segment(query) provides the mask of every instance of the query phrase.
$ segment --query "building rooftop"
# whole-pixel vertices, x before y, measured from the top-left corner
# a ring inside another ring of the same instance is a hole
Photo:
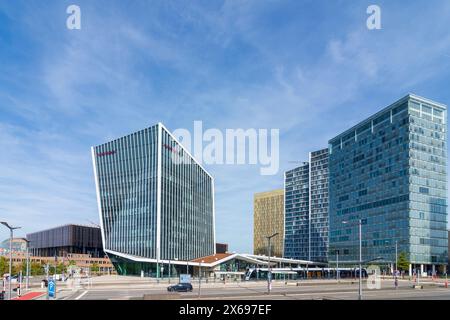
[[[68,224],[60,225],[58,226],[46,229],[33,232],[27,234],[27,236],[30,235],[43,232],[49,231],[53,230],[58,229],[69,226],[82,227],[87,228],[100,229],[100,227],[92,225],[87,225],[70,223]]]
[[[446,104],[439,103],[429,99],[421,97],[414,94],[410,93],[405,96],[386,107],[348,129],[333,138],[329,140],[329,143],[332,144],[341,138],[354,131],[378,117],[387,111],[408,101],[408,100],[412,99],[428,104],[432,105],[432,106],[441,108],[446,110],[447,108]]]

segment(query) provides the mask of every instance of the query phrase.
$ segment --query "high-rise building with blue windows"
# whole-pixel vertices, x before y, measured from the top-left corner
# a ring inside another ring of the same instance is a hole
[[[330,246],[330,255],[339,254],[339,263],[359,261],[359,240],[358,223],[362,221],[362,261],[381,258],[383,263],[395,263],[396,245],[398,254],[405,253],[412,265],[409,269],[433,271],[439,265],[446,264],[448,245],[447,220],[447,151],[446,147],[447,121],[446,106],[418,96],[410,94],[334,138],[329,141],[330,154],[329,158]]]
[[[141,274],[153,276],[168,272],[169,267],[179,264],[187,265],[183,262],[210,255],[215,254],[214,199],[214,181],[212,177],[171,134],[161,123],[151,127],[92,148],[92,154],[104,250],[109,256],[119,274]],[[175,270],[171,270],[171,274],[175,275]]]
[[[327,262],[328,258],[329,240],[328,242],[329,232],[329,214],[328,210],[329,206],[328,199],[329,201],[328,161],[329,155],[328,148],[309,153],[310,155],[310,172],[309,174],[310,178],[309,191],[310,189],[309,202],[310,219],[309,228],[310,237],[309,235],[309,260],[320,262]]]
[[[309,167],[309,163],[305,163],[299,167],[285,172],[285,214],[284,257],[288,258],[297,259],[308,260],[309,252]]]
[[[299,167],[285,172],[285,241],[284,256],[288,258],[308,260],[318,262],[327,262],[328,250],[328,148],[309,153],[309,162],[305,162]]]

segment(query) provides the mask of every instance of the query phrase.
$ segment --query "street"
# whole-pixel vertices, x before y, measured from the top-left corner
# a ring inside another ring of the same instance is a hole
[[[358,281],[342,281],[338,283],[334,280],[308,280],[297,283],[293,282],[286,284],[282,281],[273,283],[271,295],[267,295],[267,283],[263,281],[257,282],[213,283],[202,283],[200,299],[198,293],[198,282],[192,281],[194,288],[193,292],[173,294],[167,292],[168,283],[150,284],[137,281],[128,283],[122,282],[93,283],[90,287],[85,285],[75,289],[67,289],[60,285],[56,299],[63,300],[141,300],[146,294],[146,299],[193,299],[216,300],[224,299],[237,300],[345,300],[358,300]],[[442,283],[424,282],[424,289],[414,289],[411,282],[407,280],[399,281],[399,286],[396,290],[391,280],[382,280],[380,289],[369,290],[363,282],[363,300],[419,300],[423,299],[438,300],[450,300],[450,289],[444,287]]]

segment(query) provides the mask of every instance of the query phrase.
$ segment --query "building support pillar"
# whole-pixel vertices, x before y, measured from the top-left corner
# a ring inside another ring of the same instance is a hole
[[[412,274],[412,264],[409,264],[409,274],[408,274],[411,278]]]
[[[420,275],[421,277],[424,271],[424,266],[422,263],[420,266]]]
[[[432,275],[435,275],[436,273],[436,267],[433,263],[432,268]]]

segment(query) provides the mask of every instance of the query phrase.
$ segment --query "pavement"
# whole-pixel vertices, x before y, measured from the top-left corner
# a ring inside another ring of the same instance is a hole
[[[229,282],[225,284],[221,282],[202,282],[199,295],[198,281],[192,281],[194,288],[193,292],[177,294],[171,297],[183,300],[219,300],[223,299],[232,300],[344,300],[358,300],[358,280],[352,279],[339,281],[333,280],[306,280],[285,282],[277,280],[273,282],[271,294],[267,295],[267,282],[263,281],[239,282]],[[141,300],[145,295],[150,299],[154,297],[159,299],[170,298],[167,291],[168,281],[158,283],[155,279],[125,277],[93,278],[90,283],[84,283],[78,286],[69,288],[61,284],[57,290],[57,300]],[[399,288],[395,289],[393,279],[381,280],[381,289],[369,290],[364,280],[363,287],[363,298],[370,300],[414,300],[418,299],[445,300],[450,300],[450,288],[444,288],[444,281],[421,281],[422,289],[414,289],[411,280],[399,280]],[[45,295],[37,299],[46,299]],[[170,284],[177,283],[175,279]]]
[[[34,300],[46,295],[46,292],[29,292],[19,297],[15,296],[17,297],[12,298],[12,300]]]

